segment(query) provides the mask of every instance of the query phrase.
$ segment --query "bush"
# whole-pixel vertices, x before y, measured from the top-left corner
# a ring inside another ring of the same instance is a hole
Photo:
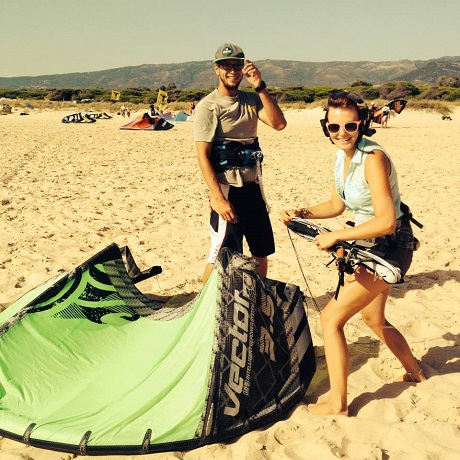
[[[443,87],[460,88],[460,78],[456,77],[454,77],[442,76],[438,81],[438,85]]]
[[[48,90],[24,90],[0,90],[0,98],[15,99],[33,99],[42,100],[46,98],[48,94]]]
[[[420,99],[435,100],[442,100],[446,101],[453,102],[460,100],[460,89],[449,87],[433,87],[423,91],[420,95]]]
[[[361,80],[358,80],[354,82],[350,85],[353,89],[353,87],[360,87],[365,86],[363,87],[368,87],[372,86],[372,84]]]
[[[51,101],[72,101],[74,98],[74,96],[78,96],[80,90],[68,89],[54,89],[49,93],[47,98]]]
[[[330,87],[316,87],[314,88],[313,88],[315,96],[315,99],[321,99],[328,98],[331,92],[338,88]]]
[[[158,91],[152,91],[146,87],[122,89],[120,101],[111,101],[111,90],[98,88],[74,89],[70,88],[62,89],[34,89],[0,90],[0,97],[11,99],[31,100],[70,101],[80,101],[84,99],[89,99],[94,103],[100,102],[109,103],[152,104],[157,101]],[[389,82],[379,86],[367,86],[366,82],[357,81],[350,87],[346,89],[360,93],[365,100],[389,100],[401,97],[408,98],[439,100],[451,102],[460,101],[460,88],[455,87],[458,80],[446,77],[441,80],[449,85],[431,87],[427,86],[418,87],[408,82]],[[339,89],[332,87],[316,87],[295,86],[282,88],[268,88],[269,92],[278,103],[295,103],[310,104],[328,98],[332,90]],[[212,91],[212,89],[204,89],[181,90],[174,88],[169,91],[169,102],[188,103],[200,100]],[[247,87],[242,90],[254,91],[253,87]]]
[[[185,90],[181,92],[180,93],[177,97],[177,102],[195,102],[200,100],[212,91],[212,89],[208,89],[210,90]]]
[[[314,101],[315,95],[314,91],[303,87],[295,87],[291,88],[285,88],[287,89],[281,92],[279,101],[299,102],[303,102],[310,103]]]
[[[425,100],[412,100],[410,105],[411,109],[416,110],[421,110],[434,111],[439,113],[442,115],[448,115],[452,113],[451,109],[445,102]]]
[[[410,96],[416,96],[420,94],[420,90],[414,85],[408,82],[394,82],[386,83],[380,87],[380,98],[390,100],[398,98],[406,98]]]
[[[359,86],[350,88],[354,91],[359,93],[364,99],[369,100],[374,100],[379,98],[380,96],[380,92],[379,88],[371,86]]]

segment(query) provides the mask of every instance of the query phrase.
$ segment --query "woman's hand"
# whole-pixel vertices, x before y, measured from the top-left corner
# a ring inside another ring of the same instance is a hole
[[[335,236],[335,232],[327,232],[325,233],[321,233],[315,237],[315,244],[319,249],[327,251],[331,247],[339,241],[339,239]]]
[[[297,210],[293,209],[289,210],[283,210],[281,214],[281,218],[283,222],[285,225],[295,217],[297,217]]]

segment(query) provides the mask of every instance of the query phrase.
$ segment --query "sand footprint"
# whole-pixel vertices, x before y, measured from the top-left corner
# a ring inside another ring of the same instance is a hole
[[[294,460],[305,460],[306,456],[306,452],[308,452],[308,458],[326,460],[336,460],[339,458],[343,458],[344,454],[342,450],[338,447],[325,442],[307,442],[309,443],[304,443],[286,447],[284,451],[286,458]]]
[[[274,437],[277,442],[282,445],[287,445],[298,439],[302,438],[302,433],[299,425],[295,423],[289,422],[285,422],[274,431]]]
[[[384,363],[378,362],[376,362],[371,365],[371,368],[374,374],[379,377],[382,381],[391,381],[393,374],[389,374],[388,369],[389,365]]]

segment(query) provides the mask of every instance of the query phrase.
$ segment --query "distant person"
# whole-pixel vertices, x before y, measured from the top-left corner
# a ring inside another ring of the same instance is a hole
[[[388,123],[390,116],[390,109],[386,104],[382,109],[381,127],[383,128],[387,128],[388,127]]]
[[[126,109],[125,105],[122,105],[120,109],[120,112],[123,117],[127,116],[126,115]]]
[[[189,108],[189,115],[192,116],[194,112],[195,108],[195,103],[193,102],[191,102]]]
[[[372,129],[372,124],[374,117],[375,112],[377,109],[377,108],[374,101],[372,101],[370,107],[369,105],[370,116],[371,124],[370,122],[370,126]]]
[[[372,101],[370,107],[369,105],[370,117],[370,128],[372,128],[374,120],[375,113],[377,110],[377,108],[374,101]]]
[[[3,105],[2,111],[3,109],[4,114],[11,114],[12,112],[12,107],[9,105],[5,103]]]
[[[266,277],[268,268],[268,256],[275,252],[274,237],[261,185],[260,168],[262,154],[257,135],[258,120],[277,130],[283,130],[286,125],[286,120],[281,110],[268,92],[259,70],[252,61],[246,60],[242,49],[234,44],[226,43],[216,50],[214,62],[214,71],[218,79],[218,87],[196,105],[194,116],[194,132],[199,166],[210,192],[210,221],[211,247],[202,282],[206,282],[212,270],[220,248],[227,247],[239,253],[243,253],[243,236],[247,242],[252,256],[258,263],[257,272]],[[240,91],[239,86],[244,77],[256,92]]]
[[[129,106],[127,104],[126,109],[126,113],[128,118],[129,118],[131,114],[131,110]]]
[[[322,124],[324,132],[338,149],[334,171],[335,181],[330,200],[304,208],[283,211],[282,219],[286,224],[294,217],[313,219],[325,219],[342,215],[348,208],[355,216],[355,225],[315,236],[316,246],[321,250],[326,251],[340,241],[373,240],[381,249],[385,260],[399,268],[403,277],[411,265],[413,253],[417,243],[413,237],[408,211],[401,203],[396,170],[389,156],[380,145],[362,137],[372,135],[374,131],[369,130],[367,108],[358,93],[339,90],[332,93],[327,102],[325,119]],[[406,372],[397,381],[416,383],[426,380],[421,368],[403,335],[385,317],[385,307],[391,286],[361,266],[347,277],[336,298],[331,299],[321,313],[321,322],[330,386],[330,392],[326,402],[307,405],[310,412],[320,415],[348,415],[347,386],[349,367],[349,357],[344,330],[345,324],[360,311],[362,319],[400,361]]]
[[[151,117],[154,117],[156,114],[155,106],[156,105],[152,104],[150,106],[150,113]]]

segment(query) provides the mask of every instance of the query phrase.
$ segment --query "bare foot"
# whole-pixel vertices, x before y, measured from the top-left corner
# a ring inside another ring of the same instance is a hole
[[[307,410],[312,413],[318,415],[337,415],[348,416],[348,408],[344,410],[338,408],[327,402],[323,403],[309,404],[307,406]]]
[[[424,375],[422,370],[420,367],[419,371],[410,373],[409,371],[396,379],[395,378],[395,382],[419,383],[427,380],[427,379]]]

